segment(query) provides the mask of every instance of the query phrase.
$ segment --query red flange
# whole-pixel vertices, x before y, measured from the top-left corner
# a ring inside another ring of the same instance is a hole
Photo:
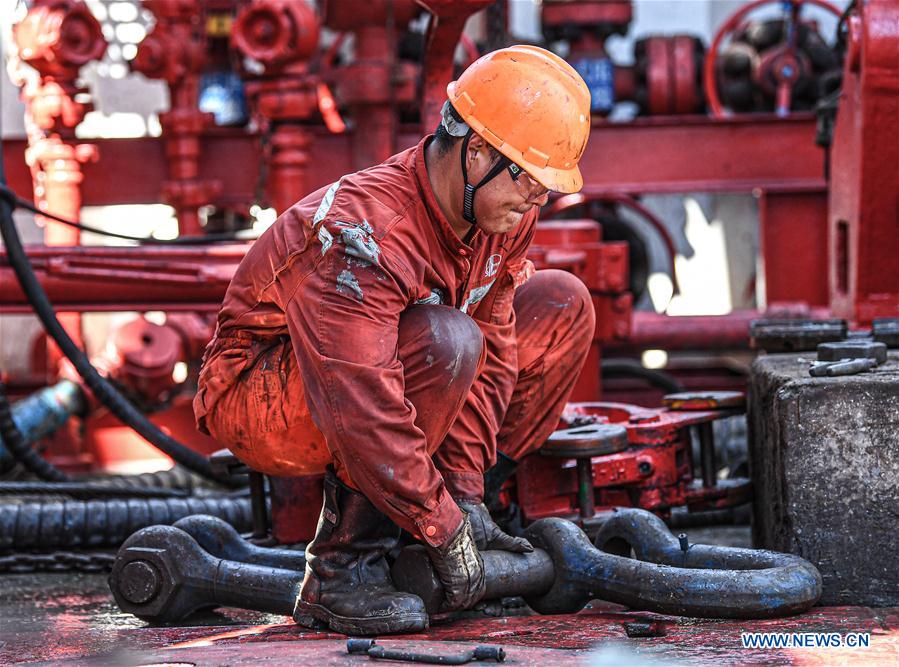
[[[60,0],[53,3],[32,8],[21,22],[13,27],[13,33],[20,58],[46,76],[69,78],[76,76],[80,67],[103,56],[107,47],[100,25],[83,2],[70,0]]]
[[[317,51],[320,31],[318,18],[312,8],[304,2],[296,2],[292,0],[256,0],[241,10],[234,24],[231,36],[232,44],[241,52],[268,67],[295,61],[308,59]]]

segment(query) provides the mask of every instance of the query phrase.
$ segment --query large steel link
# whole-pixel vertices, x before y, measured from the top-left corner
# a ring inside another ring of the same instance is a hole
[[[576,613],[594,598],[616,602],[639,609],[686,616],[721,618],[762,618],[782,616],[807,610],[819,599],[821,587],[820,573],[808,562],[795,556],[767,551],[682,545],[653,514],[640,510],[625,510],[604,535],[631,539],[638,558],[620,556],[596,549],[580,528],[568,521],[554,518],[536,521],[525,534],[537,549],[526,555],[494,550],[482,552],[487,582],[485,600],[521,595],[536,612],[547,614]],[[152,526],[133,535],[120,549],[109,582],[120,608],[150,621],[176,622],[198,609],[227,605],[289,615],[303,576],[303,554],[275,549],[262,549],[242,542],[233,532],[203,518],[193,518],[172,526]],[[392,572],[396,588],[421,596],[430,614],[439,611],[445,594],[423,547],[414,546],[405,548],[396,561]],[[618,523],[637,529],[634,533],[620,531]]]
[[[0,550],[31,549],[117,547],[132,533],[148,526],[162,524],[168,525],[192,514],[207,514],[221,518],[242,532],[252,529],[252,521],[250,500],[245,498],[193,498],[140,499],[109,499],[84,501],[66,500],[0,504]]]
[[[132,535],[121,547],[109,578],[110,588],[116,601],[122,610],[149,621],[169,623],[178,622],[195,611],[223,606],[235,607],[285,615],[291,615],[303,579],[304,569],[285,569],[267,565],[246,563],[219,558],[208,553],[186,532],[173,526],[151,526]],[[288,559],[297,558],[289,554]]]
[[[624,604],[635,609],[694,617],[754,619],[783,616],[803,612],[815,604],[821,593],[821,575],[812,564],[797,556],[769,551],[681,544],[658,517],[641,509],[620,510],[599,532],[598,545],[620,544],[635,552],[635,559],[596,549],[580,528],[564,519],[548,518],[532,523],[525,535],[536,548],[534,553],[482,552],[487,581],[486,599],[521,595],[532,609],[543,614],[575,613],[594,598]],[[401,553],[392,569],[396,588],[421,596],[430,613],[438,610],[443,600],[443,589],[424,551],[412,546]]]

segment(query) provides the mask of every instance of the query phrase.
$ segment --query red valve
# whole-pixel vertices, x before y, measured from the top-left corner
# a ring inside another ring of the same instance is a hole
[[[100,25],[83,2],[72,2],[67,0],[50,5],[36,7],[30,10],[24,19],[13,28],[14,36],[20,58],[46,76],[71,77],[76,75],[80,67],[103,56],[107,47]]]
[[[318,46],[319,36],[319,21],[314,11],[304,2],[296,2],[292,0],[256,0],[252,4],[246,7],[239,13],[232,32],[232,42],[237,49],[247,56],[267,66],[308,59],[314,54]]]
[[[746,16],[760,6],[773,2],[775,0],[755,0],[744,6],[730,17],[717,31],[706,54],[703,69],[703,82],[710,112],[714,117],[724,117],[726,114],[719,94],[716,74],[719,49],[725,37],[736,30]],[[775,89],[776,107],[779,113],[788,113],[793,85],[799,77],[803,55],[797,51],[794,44],[786,44],[773,50],[763,64],[767,66],[764,71],[771,73],[772,82],[758,81],[762,85],[774,85]],[[807,4],[818,6],[840,17],[841,11],[827,0],[793,0],[792,21],[796,20],[802,7]]]

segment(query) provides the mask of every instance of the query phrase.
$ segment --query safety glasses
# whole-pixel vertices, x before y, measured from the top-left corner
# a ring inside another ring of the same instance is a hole
[[[538,197],[550,191],[534,179],[524,170],[519,166],[510,160],[507,169],[512,180],[516,185],[524,196],[529,197]]]

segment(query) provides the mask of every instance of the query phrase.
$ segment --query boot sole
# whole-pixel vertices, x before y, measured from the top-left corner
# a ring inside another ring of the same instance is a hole
[[[293,616],[295,622],[308,628],[320,630],[329,628],[336,632],[347,635],[373,635],[412,632],[419,632],[427,629],[429,624],[429,618],[427,614],[410,614],[399,616],[368,618],[346,617],[335,614],[320,605],[312,604],[297,600]]]

